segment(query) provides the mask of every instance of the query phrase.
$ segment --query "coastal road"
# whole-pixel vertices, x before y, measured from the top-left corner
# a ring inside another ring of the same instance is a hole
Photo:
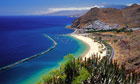
[[[115,57],[115,53],[114,49],[111,45],[107,43],[111,48],[112,52],[111,51],[111,55],[109,59],[109,60],[113,59]],[[105,46],[105,44],[103,42],[102,44]],[[90,37],[93,38],[95,37]]]
[[[114,49],[109,43],[108,46],[109,44],[112,50],[111,57],[108,59],[110,60],[114,58],[115,57],[115,53]]]

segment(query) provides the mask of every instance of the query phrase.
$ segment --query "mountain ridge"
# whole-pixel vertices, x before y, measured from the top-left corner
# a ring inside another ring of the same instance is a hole
[[[95,20],[99,20],[106,23],[110,25],[117,24],[119,24],[119,28],[126,27],[124,26],[135,27],[140,27],[140,20],[139,15],[140,17],[140,5],[136,4],[132,4],[134,5],[128,6],[126,7],[121,9],[111,8],[96,8],[96,7],[91,9],[84,15],[80,17],[72,22],[72,28],[83,28],[87,26],[89,22],[94,22]]]

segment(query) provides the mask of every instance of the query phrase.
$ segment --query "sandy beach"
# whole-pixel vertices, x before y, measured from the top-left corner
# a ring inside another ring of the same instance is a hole
[[[102,58],[104,56],[106,56],[106,52],[105,47],[104,45],[94,41],[94,40],[87,36],[82,35],[78,34],[72,34],[70,35],[78,39],[79,40],[80,40],[87,44],[88,48],[88,49],[84,55],[83,56],[83,60],[86,56],[86,58],[90,58],[91,56],[95,54],[96,55],[100,56]]]

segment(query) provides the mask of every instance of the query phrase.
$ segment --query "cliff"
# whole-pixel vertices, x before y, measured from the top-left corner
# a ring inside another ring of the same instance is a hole
[[[90,22],[94,22],[95,20],[99,20],[108,24],[112,26],[112,25],[116,24],[120,24],[119,25],[120,28],[125,26],[129,25],[129,27],[140,27],[140,5],[134,4],[132,6],[128,6],[128,7],[122,9],[106,8],[93,8],[89,10],[86,14],[73,21],[72,26],[72,28],[82,28],[87,26]]]

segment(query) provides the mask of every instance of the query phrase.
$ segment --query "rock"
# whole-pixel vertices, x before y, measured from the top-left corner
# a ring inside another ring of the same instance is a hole
[[[128,27],[140,27],[140,5],[136,4],[135,4],[131,6],[129,6],[127,7],[122,9],[106,8],[93,8],[90,10],[84,15],[73,21],[72,28],[81,28],[85,27],[85,24],[87,24],[89,27],[93,25],[88,25],[89,24],[91,23],[89,22],[94,22],[98,24],[98,23],[102,24],[104,24],[97,21],[97,22],[94,21],[99,20],[103,22],[111,25],[113,25],[115,26],[113,28],[119,27],[120,28],[128,26],[126,25],[131,25]],[[106,28],[109,28],[109,26],[106,26]],[[119,25],[115,25],[113,24],[117,24]]]
[[[71,25],[67,25],[66,28],[72,28]]]

